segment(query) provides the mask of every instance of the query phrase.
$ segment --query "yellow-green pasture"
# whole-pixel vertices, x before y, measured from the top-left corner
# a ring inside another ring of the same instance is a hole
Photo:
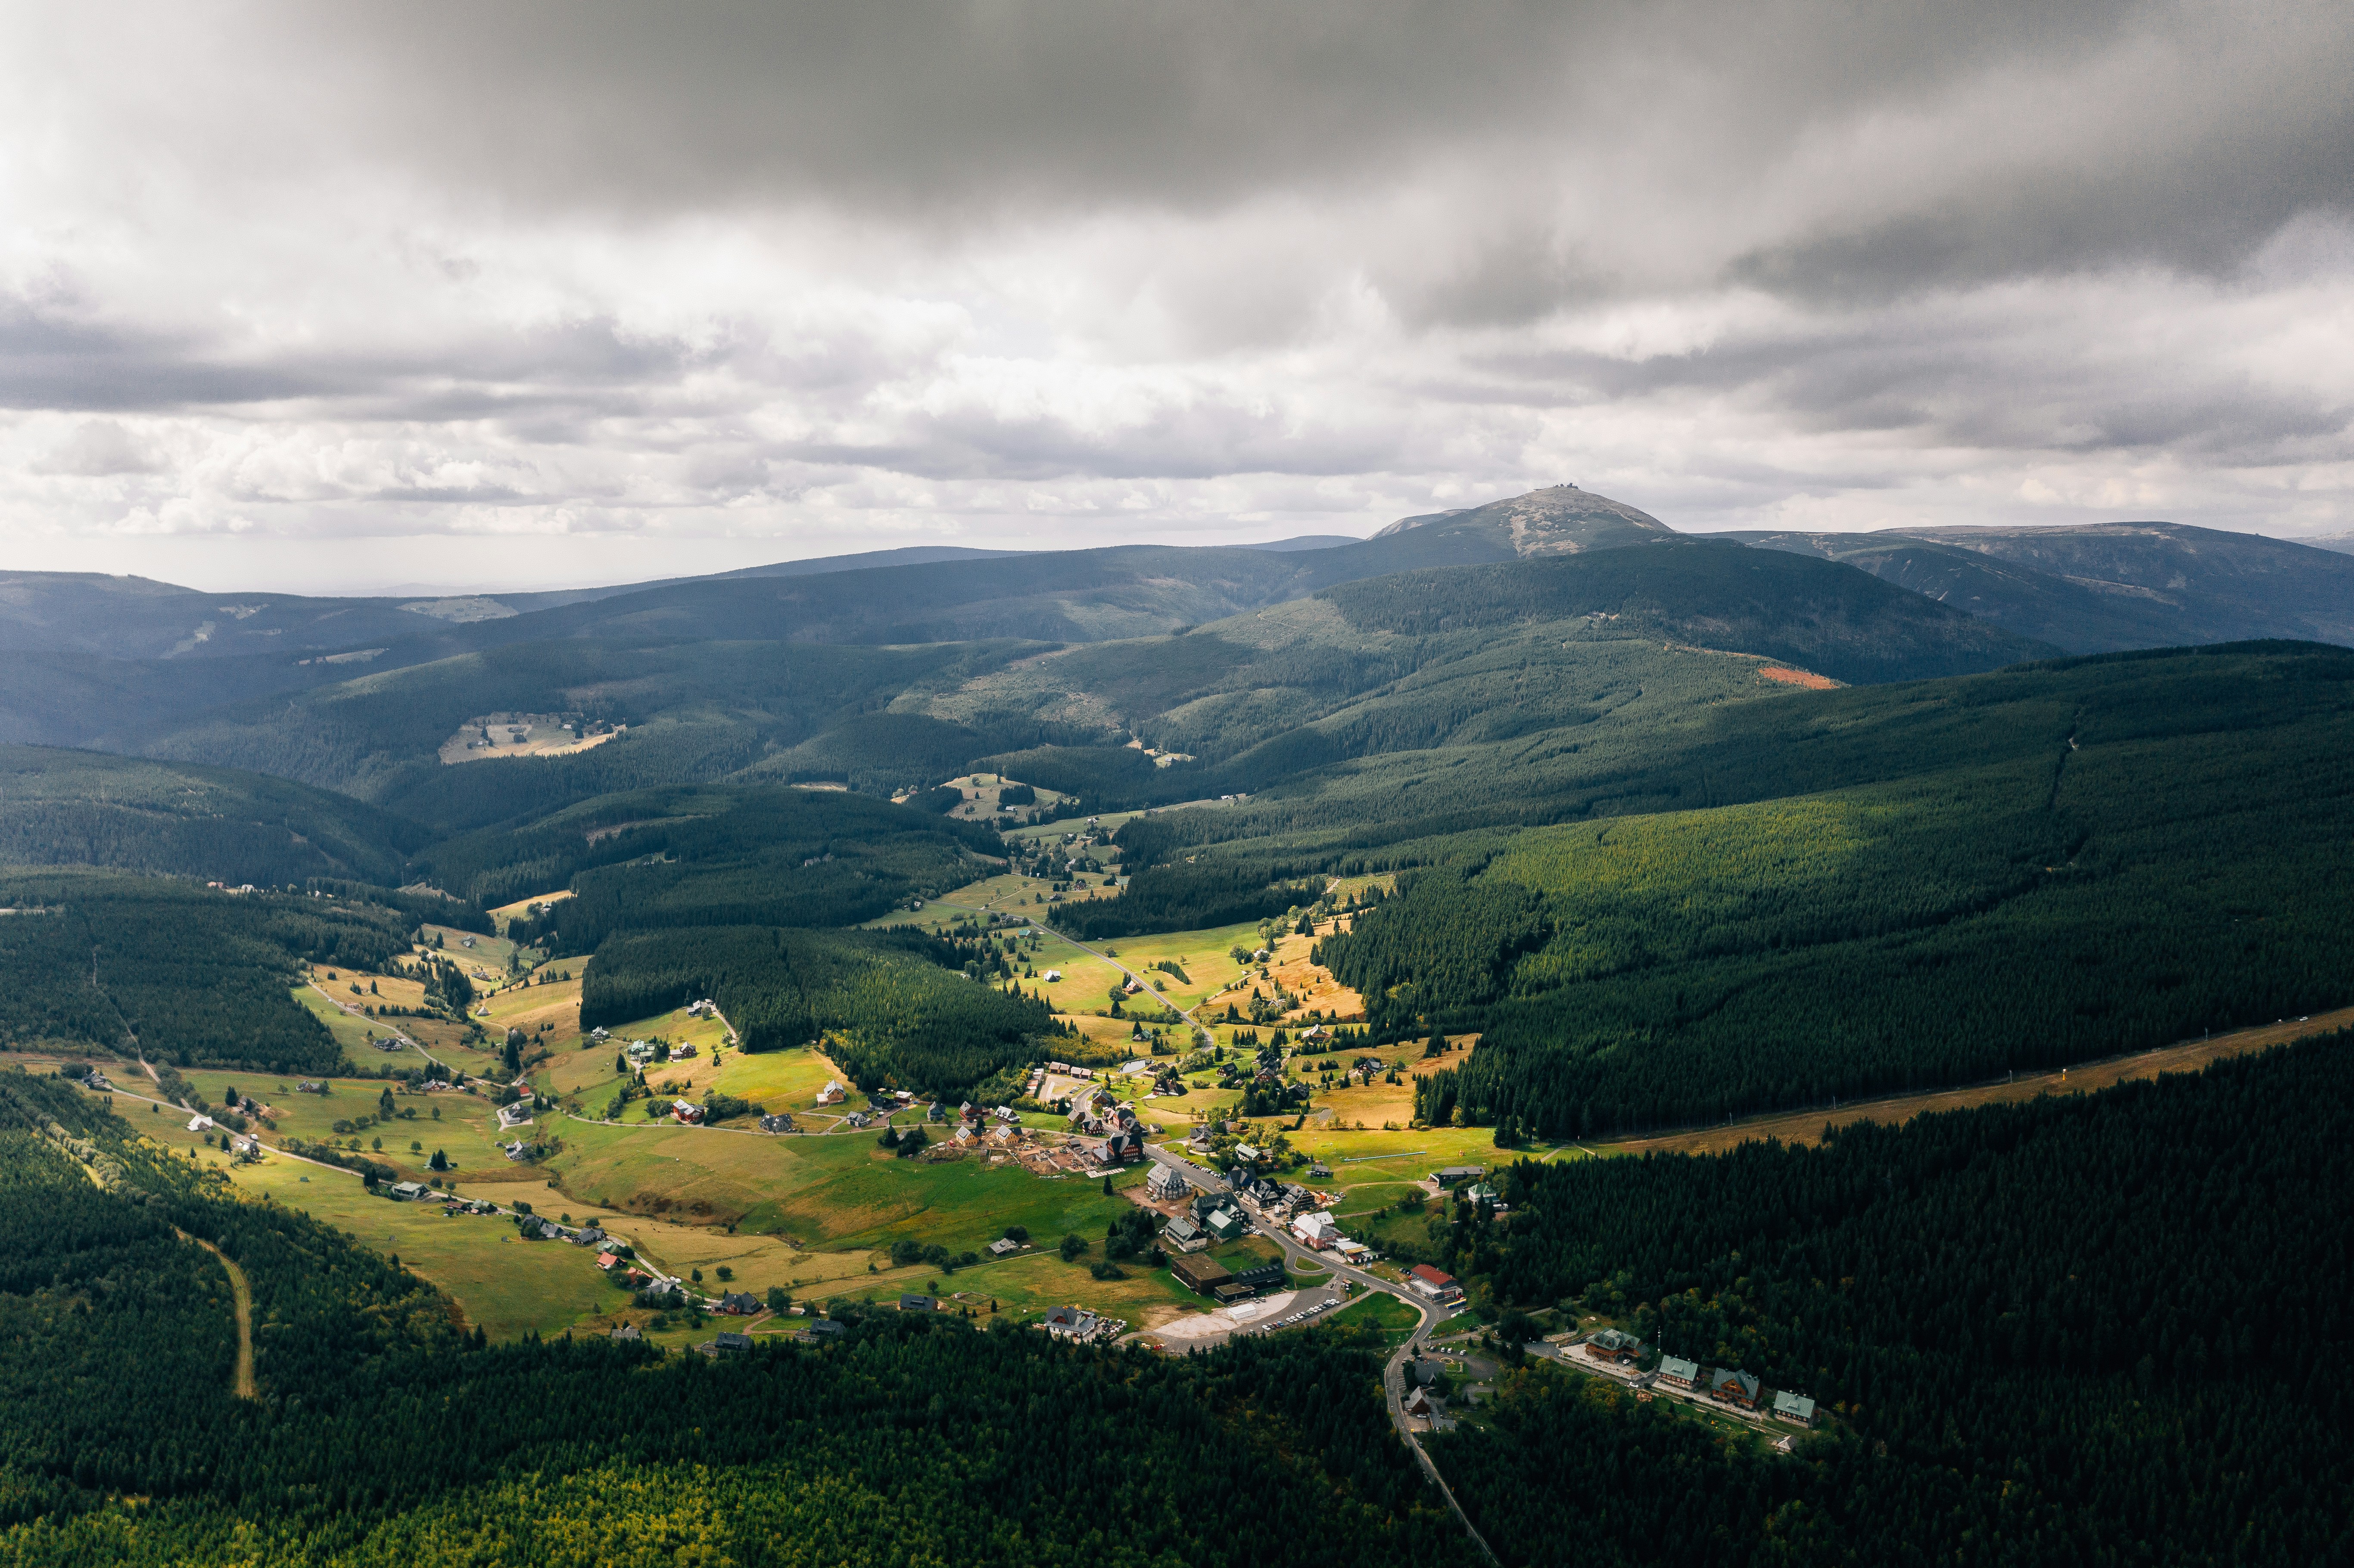
[[[510,921],[527,916],[533,906],[546,906],[572,897],[573,894],[567,889],[521,899],[488,911],[496,929],[503,938]]]
[[[505,1216],[444,1215],[440,1205],[399,1202],[368,1194],[356,1177],[275,1155],[256,1165],[231,1168],[232,1181],[240,1191],[266,1196],[350,1233],[364,1245],[392,1255],[457,1299],[470,1320],[495,1339],[511,1339],[531,1330],[556,1332],[627,1297],[594,1266],[595,1250],[558,1242],[524,1242]],[[551,1194],[534,1207],[553,1216],[559,1206]]]
[[[1033,1321],[1055,1306],[1076,1306],[1128,1321],[1131,1330],[1157,1327],[1188,1312],[1207,1308],[1211,1303],[1183,1288],[1169,1273],[1135,1259],[1119,1265],[1125,1278],[1101,1281],[1093,1277],[1089,1266],[1102,1259],[1100,1226],[1087,1255],[1067,1264],[1049,1246],[948,1273],[922,1266],[894,1270],[809,1293],[811,1299],[871,1296],[881,1303],[893,1303],[901,1291],[932,1294],[935,1287],[952,1310],[970,1308],[985,1319],[993,1300],[997,1317]]]
[[[581,1038],[578,1023],[581,983],[576,969],[574,979],[538,980],[517,984],[484,998],[490,1012],[480,1021],[494,1040],[513,1026],[523,1029],[529,1042],[528,1049],[570,1050]],[[547,966],[542,972],[551,974],[563,966]]]
[[[208,1103],[220,1104],[230,1086],[270,1106],[276,1132],[264,1131],[265,1139],[288,1137],[348,1147],[353,1137],[359,1140],[361,1151],[422,1179],[432,1151],[441,1148],[454,1165],[447,1180],[505,1182],[521,1179],[529,1171],[505,1160],[498,1146],[518,1135],[498,1129],[495,1109],[485,1097],[449,1090],[414,1095],[397,1083],[361,1078],[329,1078],[327,1096],[295,1093],[299,1076],[239,1070],[188,1069],[182,1075]],[[391,1089],[394,1115],[381,1117],[382,1094]],[[135,1093],[151,1093],[153,1087],[124,1079],[122,1086]],[[353,1133],[335,1131],[337,1119],[355,1124]],[[125,1114],[140,1114],[125,1104]]]
[[[734,1224],[740,1232],[786,1236],[807,1246],[885,1246],[903,1238],[955,1251],[981,1249],[1014,1223],[1050,1241],[1071,1230],[1099,1236],[1108,1219],[1125,1211],[1125,1201],[1103,1196],[1098,1179],[1037,1177],[1010,1159],[995,1164],[977,1150],[954,1159],[895,1159],[869,1131],[770,1136],[736,1127],[694,1128],[655,1122],[611,1126],[567,1120],[559,1125],[566,1148],[548,1165],[567,1193],[608,1207],[717,1224]],[[1142,1181],[1140,1170],[1116,1178],[1118,1185]]]

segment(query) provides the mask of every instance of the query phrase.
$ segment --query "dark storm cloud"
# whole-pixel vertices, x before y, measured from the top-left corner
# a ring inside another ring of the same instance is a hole
[[[1697,261],[1771,288],[1831,294],[2084,265],[2124,256],[2213,269],[2229,265],[2298,212],[2354,197],[2354,34],[2338,3],[2238,7],[2146,4],[1765,5],[1724,0],[1660,5],[643,5],[566,3],[288,8],[276,30],[309,63],[363,92],[350,133],[388,158],[425,160],[440,176],[491,184],[509,201],[654,212],[818,201],[926,227],[1140,207],[1203,212],[1285,192],[1319,198],[1414,180],[1437,164],[1496,184],[1500,207],[1454,215],[1473,240],[1459,266],[1400,292],[1437,320],[1533,316],[1585,287],[1640,285],[1608,230],[1670,218],[1693,231]],[[1779,215],[1744,213],[1764,183],[1813,162],[1821,172]]]

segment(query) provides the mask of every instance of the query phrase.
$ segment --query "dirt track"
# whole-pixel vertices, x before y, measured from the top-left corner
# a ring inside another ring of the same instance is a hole
[[[1896,1125],[1925,1112],[2034,1098],[2044,1094],[2089,1092],[2167,1073],[2196,1072],[2217,1060],[2354,1026],[2354,1006],[2301,1020],[2250,1028],[2087,1065],[2018,1076],[2009,1083],[1857,1102],[1832,1111],[1820,1109],[1750,1118],[1723,1127],[1603,1145],[1617,1152],[1719,1152],[1744,1142],[1772,1138],[1789,1144],[1817,1144],[1826,1125],[1841,1126],[1864,1119]]]

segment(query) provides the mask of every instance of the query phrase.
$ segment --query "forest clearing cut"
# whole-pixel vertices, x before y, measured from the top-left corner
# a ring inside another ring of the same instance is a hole
[[[1610,1151],[1635,1154],[1652,1152],[1712,1153],[1770,1138],[1788,1145],[1819,1144],[1823,1129],[1865,1120],[1897,1126],[1925,1113],[2029,1100],[2049,1094],[2090,1093],[2169,1073],[2194,1074],[2221,1060],[2354,1027],[2354,1006],[2269,1025],[2254,1026],[2109,1060],[2046,1072],[2019,1075],[2008,1082],[1863,1101],[1829,1111],[1820,1109],[1754,1118],[1722,1127],[1600,1145]]]

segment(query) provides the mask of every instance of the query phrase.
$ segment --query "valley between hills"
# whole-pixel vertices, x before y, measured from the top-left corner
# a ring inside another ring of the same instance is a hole
[[[1053,1425],[1044,1457],[1078,1467],[1152,1424],[1104,1491],[1141,1518],[1160,1504],[1152,1464],[1250,1493],[1244,1519],[1312,1520],[1344,1560],[1659,1561],[1904,1561],[1998,1533],[2036,1561],[2122,1561],[2162,1535],[2174,1560],[2322,1561],[2343,1542],[2332,1498],[2354,1457],[2326,1359],[2348,1336],[2344,1197],[2354,777],[2354,557],[2153,524],[2017,535],[1686,537],[1628,504],[1564,486],[1320,547],[857,558],[593,594],[404,604],[204,595],[123,579],[18,581],[0,621],[0,1129],[15,1193],[0,1296],[27,1430],[1,1453],[11,1561],[224,1561],[257,1529],[274,1561],[384,1561],[458,1540],[489,1510],[578,1506],[646,1485],[645,1519],[718,1508],[816,1549],[862,1508],[915,1542],[1009,1485],[1001,1446]],[[186,1407],[163,1425],[77,1400],[90,1370],[120,1354]],[[925,1476],[924,1504],[876,1500],[888,1466]],[[366,1453],[431,1455],[387,1477]]]

